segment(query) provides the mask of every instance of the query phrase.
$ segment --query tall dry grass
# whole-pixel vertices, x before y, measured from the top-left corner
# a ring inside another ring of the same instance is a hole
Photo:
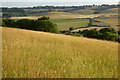
[[[76,37],[63,35],[59,34],[55,34],[40,32],[10,28],[1,28],[3,29],[2,40],[2,57],[3,75],[1,75],[5,78],[117,78],[118,72],[118,48],[118,44],[114,42],[105,41],[93,39],[89,39],[81,37]]]

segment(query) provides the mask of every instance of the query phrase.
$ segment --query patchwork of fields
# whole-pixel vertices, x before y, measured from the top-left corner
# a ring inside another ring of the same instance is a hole
[[[37,19],[42,16],[48,16],[52,19],[70,19],[83,18],[92,18],[102,16],[104,15],[106,17],[112,15],[118,15],[118,13],[106,13],[102,14],[104,13],[100,14],[87,14],[89,15],[81,14],[70,13],[64,12],[50,12],[48,13],[44,13],[44,15],[38,16],[34,16],[20,17],[12,17],[9,19],[26,19],[24,18],[31,19]]]
[[[83,18],[91,18],[98,17],[104,14],[89,15],[77,14],[64,13],[62,12],[63,13],[60,12],[58,13],[50,13],[43,16],[48,16],[52,19],[70,19]],[[9,19],[26,19],[24,18],[31,19],[37,19],[42,16],[28,16],[26,17],[12,17]]]
[[[1,28],[3,29],[2,36],[2,60],[3,72],[2,77],[5,78],[117,78],[118,76],[118,43],[107,41],[92,39],[85,38],[81,37],[76,37],[59,34],[54,34],[50,33],[40,32],[33,31],[20,29],[10,28]]]
[[[81,14],[70,13],[64,12],[50,12],[45,14],[47,15],[45,16],[49,16],[53,22],[57,24],[60,31],[61,30],[67,30],[71,27],[76,27],[74,28],[82,27],[86,27],[88,25],[89,21],[90,20],[86,18],[90,18],[101,17],[99,18],[95,19],[104,23],[96,23],[94,24],[101,25],[111,25],[111,27],[116,28],[114,29],[118,30],[118,27],[116,25],[118,24],[118,20],[116,16],[116,18],[112,17],[110,17],[118,14],[116,13],[106,13],[102,14],[104,13],[100,14],[95,14],[87,15],[83,14],[85,15]],[[12,17],[9,19],[37,19],[42,16],[28,16],[26,17]],[[110,18],[105,18],[105,17],[109,17]],[[104,18],[101,18],[102,17]]]

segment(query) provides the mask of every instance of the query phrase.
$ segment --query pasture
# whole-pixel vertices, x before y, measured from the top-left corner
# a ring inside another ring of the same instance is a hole
[[[119,30],[119,27],[115,25],[118,25],[118,18],[116,17],[112,17],[114,18],[110,17],[108,18],[96,19],[104,23],[105,24],[109,25],[117,30]]]
[[[88,15],[80,14],[76,14],[64,12],[47,12],[49,13],[44,13],[44,15],[42,13],[42,16],[47,16],[48,16],[52,19],[70,19],[83,18],[91,18],[98,17],[104,14],[96,14]],[[9,19],[26,19],[24,18],[31,19],[39,19],[37,18],[42,17],[40,16],[29,16],[25,17],[12,17]]]
[[[79,27],[86,27],[88,25],[89,21],[89,19],[53,19],[52,21],[57,24],[57,25],[60,31],[61,30],[69,30],[70,27],[78,28]]]
[[[114,42],[106,41],[102,40],[90,39],[82,37],[76,37],[59,34],[55,34],[42,32],[33,31],[20,29],[10,28],[2,28],[2,68],[3,66],[2,77],[5,78],[117,78],[118,76],[118,43]]]

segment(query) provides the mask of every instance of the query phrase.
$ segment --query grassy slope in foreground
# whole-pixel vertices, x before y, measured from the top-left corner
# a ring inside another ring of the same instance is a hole
[[[118,73],[117,57],[118,51],[118,44],[113,42],[99,40],[83,38],[84,37],[74,37],[65,35],[48,33],[42,32],[38,32],[26,30],[17,29],[9,28],[2,28],[3,30],[2,39],[2,43],[3,47],[2,48],[2,57],[3,65],[2,63],[3,69],[3,77],[10,78],[36,78],[45,78],[43,77],[50,78],[69,78],[97,78],[102,78],[100,77],[107,78],[116,78]]]

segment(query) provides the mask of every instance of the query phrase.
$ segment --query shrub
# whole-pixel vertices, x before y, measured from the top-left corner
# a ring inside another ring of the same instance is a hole
[[[108,28],[104,28],[100,30],[100,33],[104,33],[109,32],[115,34],[117,34],[117,32],[114,28],[110,27],[106,27]]]
[[[102,39],[112,41],[117,41],[118,39],[118,34],[113,34],[109,32],[105,32],[107,33],[103,33],[102,38]]]
[[[110,36],[109,40],[114,41],[118,41],[118,37],[119,39],[118,34],[110,34]]]
[[[118,36],[117,40],[120,44],[120,36]]]
[[[40,18],[37,19],[40,20],[49,20],[51,18],[44,16]]]
[[[120,29],[118,32],[119,36],[120,34]]]
[[[77,33],[73,33],[72,36],[79,36],[77,37],[83,36],[81,34]]]
[[[2,26],[5,27],[6,27],[5,23],[3,22],[2,21]],[[0,22],[0,24],[1,24],[1,23]]]
[[[74,33],[66,32],[65,35],[72,35]]]
[[[66,33],[65,34],[65,35],[69,35],[74,36],[81,37],[82,35],[78,33],[72,33],[68,32]]]
[[[115,30],[110,28],[110,29],[111,30],[104,28],[99,31],[103,32],[101,33],[95,29],[89,30],[87,32],[84,36],[90,38],[95,38],[105,40],[112,41],[116,41],[120,42],[120,38],[118,34],[117,35]],[[107,31],[108,31],[108,32],[107,33]]]
[[[3,19],[3,25],[5,25],[9,27],[16,27],[16,21],[11,19]]]
[[[88,30],[84,36],[90,38],[97,38],[97,37],[99,33],[100,32],[95,29],[90,29],[92,30]]]
[[[19,28],[26,29],[34,30],[35,28],[34,29],[35,25],[35,21],[34,20],[26,19],[20,19],[22,20],[17,20],[16,23]]]
[[[70,27],[69,30],[71,31],[76,29],[74,27]]]
[[[47,20],[41,20],[43,21],[37,20],[36,23],[36,29],[35,30],[41,31],[54,33],[58,33],[58,29],[57,25],[52,23],[51,21]]]

